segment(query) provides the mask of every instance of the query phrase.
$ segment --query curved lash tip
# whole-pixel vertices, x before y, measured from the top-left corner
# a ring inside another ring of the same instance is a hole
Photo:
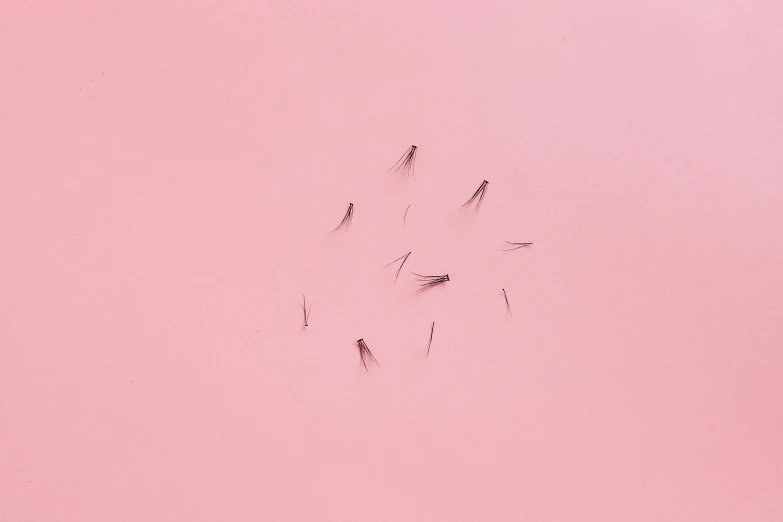
[[[433,321],[431,330],[431,334],[428,345],[427,356],[428,357],[431,347],[434,332],[434,328],[435,322]]]

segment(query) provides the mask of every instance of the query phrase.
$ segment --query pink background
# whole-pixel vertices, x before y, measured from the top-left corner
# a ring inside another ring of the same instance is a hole
[[[185,521],[783,521],[783,152],[783,3],[773,0],[405,2],[180,1],[4,2],[0,12],[0,139],[0,520],[12,522]],[[407,269],[451,276],[449,285],[417,297],[409,272],[380,267],[410,250]],[[386,171],[411,143],[419,146],[415,181]],[[491,182],[480,214],[459,208],[485,178]],[[363,372],[354,341],[363,336],[382,366]],[[348,233],[332,233],[350,201],[356,206],[353,226]],[[532,249],[502,254],[503,240],[536,242]],[[311,327],[301,328],[301,293],[312,303]],[[500,289],[506,288],[515,315],[508,318]],[[431,320],[436,322],[432,352],[425,358]]]

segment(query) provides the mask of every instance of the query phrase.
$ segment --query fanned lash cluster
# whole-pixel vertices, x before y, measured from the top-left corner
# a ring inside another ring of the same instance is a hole
[[[345,215],[340,223],[334,230],[338,230],[342,229],[346,230],[349,229],[352,223],[353,215],[353,203],[349,203],[349,205]]]
[[[415,176],[415,163],[418,147],[412,144],[390,169],[403,174],[406,178]],[[416,293],[419,294],[450,281],[449,275],[422,275],[411,271],[415,277],[419,287]],[[476,213],[478,213],[485,198],[489,182],[484,179],[479,187],[467,201],[461,205],[465,207],[473,207]],[[380,366],[363,338],[357,341],[361,363],[369,373],[368,362]],[[351,226],[354,215],[354,203],[349,203],[348,208],[342,220],[333,231],[342,230],[347,231]],[[408,252],[384,266],[384,268],[400,262],[394,278],[396,282],[402,269],[412,252]],[[512,251],[532,246],[533,242],[514,242],[504,241],[509,246],[500,250],[505,251]],[[310,309],[303,294],[303,302],[302,306],[304,323],[304,327],[309,327]],[[435,322],[433,320],[426,355],[429,356],[433,338]],[[505,289],[501,289],[505,301],[507,313],[512,315],[508,296]],[[407,206],[403,218],[403,224],[407,225],[407,215],[411,205]]]
[[[415,173],[414,169],[417,146],[412,145],[391,168],[397,171],[403,170],[402,171],[406,178],[411,174],[415,179]]]
[[[375,366],[380,366],[372,353],[366,343],[363,339],[358,339],[357,343],[359,350],[361,361],[364,366],[366,371],[370,372],[367,365],[368,360],[377,365]]]
[[[478,213],[486,193],[488,185],[488,181],[484,180],[476,191],[469,200],[465,202],[462,206],[470,206],[476,199],[477,201],[475,208],[476,213]]]
[[[420,293],[439,285],[446,282],[450,281],[448,274],[440,276],[424,276],[416,273],[412,273],[416,276],[418,282],[420,283],[418,293]]]

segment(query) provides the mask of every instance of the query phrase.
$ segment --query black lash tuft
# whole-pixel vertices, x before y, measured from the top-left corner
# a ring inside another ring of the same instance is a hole
[[[406,151],[394,165],[389,170],[402,171],[406,178],[412,175],[415,179],[415,173],[414,169],[417,146],[413,145],[406,150]]]
[[[367,364],[368,360],[377,365],[375,366],[380,366],[370,350],[366,343],[363,339],[359,339],[357,342],[359,349],[361,361],[365,368],[368,373],[369,371]]]
[[[446,282],[450,281],[448,274],[440,276],[424,276],[413,272],[417,279],[420,283],[420,287],[417,293],[420,293],[434,287]]]
[[[485,196],[488,185],[488,181],[484,180],[482,183],[470,199],[461,206],[470,206],[474,201],[478,198],[476,205],[475,210],[478,213],[482,202]]]
[[[349,229],[352,223],[353,215],[353,204],[350,202],[347,211],[344,217],[338,226],[334,230],[338,230],[342,228],[346,230]]]

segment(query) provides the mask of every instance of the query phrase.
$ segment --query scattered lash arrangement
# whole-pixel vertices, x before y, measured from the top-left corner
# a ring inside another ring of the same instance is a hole
[[[411,176],[415,178],[415,162],[418,146],[412,145],[389,170],[400,172],[407,178]],[[449,275],[423,275],[412,272],[420,286],[416,293],[421,293],[450,281]],[[474,211],[478,213],[487,191],[489,181],[483,180],[481,184],[471,197],[461,207],[467,207],[474,206]],[[360,360],[366,371],[369,372],[368,361],[380,367],[378,362],[370,350],[363,338],[356,342],[359,350]],[[333,231],[348,230],[352,224],[354,208],[353,203],[349,203],[348,208],[341,222]],[[408,252],[383,267],[385,268],[401,261],[395,276],[395,283],[402,269],[412,252]],[[530,247],[533,242],[513,242],[505,241],[509,247],[501,251],[512,251]],[[303,294],[303,303],[302,307],[304,320],[304,327],[308,326],[310,310],[307,306],[306,299]],[[427,348],[427,358],[429,355],[433,339],[435,322],[432,321],[431,332]],[[502,289],[508,315],[513,315],[511,309],[506,290]],[[405,227],[408,210],[411,205],[407,206],[403,219]]]

